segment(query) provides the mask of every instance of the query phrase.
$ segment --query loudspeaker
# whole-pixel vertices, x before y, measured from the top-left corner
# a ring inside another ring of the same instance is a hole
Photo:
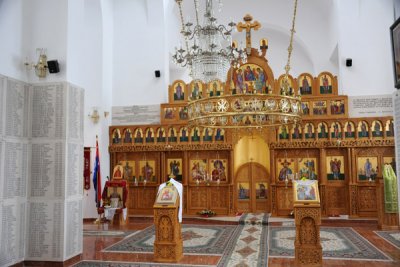
[[[49,73],[59,73],[60,69],[59,71],[59,65],[57,60],[49,60],[51,61],[47,61],[48,69],[49,69]]]
[[[347,67],[351,67],[352,65],[352,59],[348,58],[350,59],[346,59],[346,65]]]
[[[155,73],[155,77],[157,78],[161,77],[161,73],[160,70],[156,70]]]

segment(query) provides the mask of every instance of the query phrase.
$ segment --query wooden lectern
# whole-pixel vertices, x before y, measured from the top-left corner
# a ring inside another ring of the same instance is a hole
[[[308,180],[304,181],[293,181],[293,191],[295,223],[296,228],[295,247],[295,262],[296,266],[322,266],[322,247],[320,241],[321,210],[318,189],[318,182],[313,180]]]
[[[160,190],[157,196],[156,201],[153,207],[154,211],[155,236],[154,247],[154,260],[157,262],[178,262],[183,256],[183,242],[181,232],[181,225],[178,220],[179,204],[179,195],[176,189],[173,185],[164,187]]]

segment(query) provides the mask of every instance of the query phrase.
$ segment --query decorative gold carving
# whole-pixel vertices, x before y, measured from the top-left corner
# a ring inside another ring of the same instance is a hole
[[[272,214],[275,215],[277,214],[277,210],[276,195],[276,186],[272,186],[271,194],[272,206]]]
[[[326,191],[326,187],[327,186],[321,185],[319,189],[320,189],[321,208],[322,214],[325,215],[326,213],[326,197],[325,199]],[[328,197],[329,199],[329,196]]]
[[[295,248],[295,260],[296,266],[322,266],[322,247],[320,241],[321,210],[319,206],[312,207],[306,206],[297,206],[294,208],[295,216],[296,231]]]
[[[300,224],[300,244],[303,245],[316,245],[318,240],[317,235],[317,233],[315,223],[313,219],[309,217],[304,217],[306,218],[303,218]]]
[[[229,186],[229,202],[230,206],[229,209],[229,213],[233,213],[233,209],[234,209],[233,205],[234,201],[233,200],[234,196],[233,198],[234,194],[234,188],[233,186]]]
[[[205,187],[196,187],[192,188],[190,193],[191,207],[194,208],[207,208],[207,188]]]
[[[320,266],[322,263],[322,249],[320,252],[320,250],[301,248],[301,246],[298,250],[298,256],[295,258],[298,258],[301,266]]]
[[[346,203],[346,191],[344,187],[327,187],[327,191],[326,204],[328,210],[333,209],[345,209]]]
[[[159,225],[158,227],[159,235],[158,233],[159,239],[159,241],[172,241],[173,239],[172,223],[170,218],[167,216],[162,216],[159,221]]]
[[[351,208],[351,213],[352,215],[356,215],[358,213],[357,196],[357,187],[356,185],[352,185],[350,186],[350,190]]]
[[[221,208],[226,208],[228,203],[227,202],[227,188],[221,187],[217,187],[215,188],[210,188],[211,194],[211,201],[212,207]]]
[[[302,223],[303,219],[309,217],[314,219],[316,225],[320,225],[321,221],[321,211],[320,207],[308,207],[306,208],[295,208],[296,212],[296,214],[295,221],[296,225],[300,225]]]
[[[282,187],[277,189],[277,205],[279,210],[292,210],[293,208],[293,192],[291,188],[288,188]]]
[[[313,141],[302,141],[280,142],[273,142],[269,143],[270,149],[277,149],[300,148],[327,148],[350,147],[372,147],[394,146],[394,139],[380,139],[370,140],[366,140],[340,140],[340,144],[336,141],[338,140],[326,141],[317,140]]]
[[[155,151],[185,151],[195,150],[193,151],[200,150],[233,150],[233,144],[221,143],[205,143],[201,144],[171,144],[165,145],[167,144],[139,145],[129,145],[109,146],[109,153],[118,152],[132,152]]]
[[[277,149],[275,158],[289,158],[293,157],[300,158],[304,158],[305,156],[310,157],[319,157],[319,150],[315,149],[309,149],[305,154],[305,151],[301,149],[297,149],[299,150],[288,150],[290,151],[284,150],[278,150]]]
[[[377,205],[376,192],[375,187],[366,187],[368,188],[363,187],[359,187],[358,201],[359,205],[359,211],[377,211]]]

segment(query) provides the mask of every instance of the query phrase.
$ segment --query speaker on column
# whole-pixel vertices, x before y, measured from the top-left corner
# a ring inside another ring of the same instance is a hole
[[[51,61],[47,61],[47,62],[49,73],[57,73],[61,70],[59,70],[59,65],[57,60],[49,60]]]
[[[155,76],[156,78],[160,78],[161,77],[161,73],[160,70],[155,70]]]
[[[350,58],[346,59],[346,65],[347,67],[351,67],[352,65],[352,60],[353,59]]]

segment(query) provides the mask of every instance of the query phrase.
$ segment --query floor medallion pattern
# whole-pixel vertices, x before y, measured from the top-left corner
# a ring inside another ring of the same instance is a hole
[[[323,252],[323,258],[332,259],[345,259],[352,260],[356,259],[369,260],[377,260],[390,261],[391,259],[350,227],[320,227],[320,236]],[[271,226],[269,232],[270,240],[269,257],[294,257],[295,227],[285,226]]]
[[[231,240],[237,226],[231,225],[217,226],[219,225],[182,225],[182,233],[184,253],[219,255],[223,254],[226,246]],[[103,251],[134,252],[153,252],[154,236],[154,226],[151,226],[107,248]]]

